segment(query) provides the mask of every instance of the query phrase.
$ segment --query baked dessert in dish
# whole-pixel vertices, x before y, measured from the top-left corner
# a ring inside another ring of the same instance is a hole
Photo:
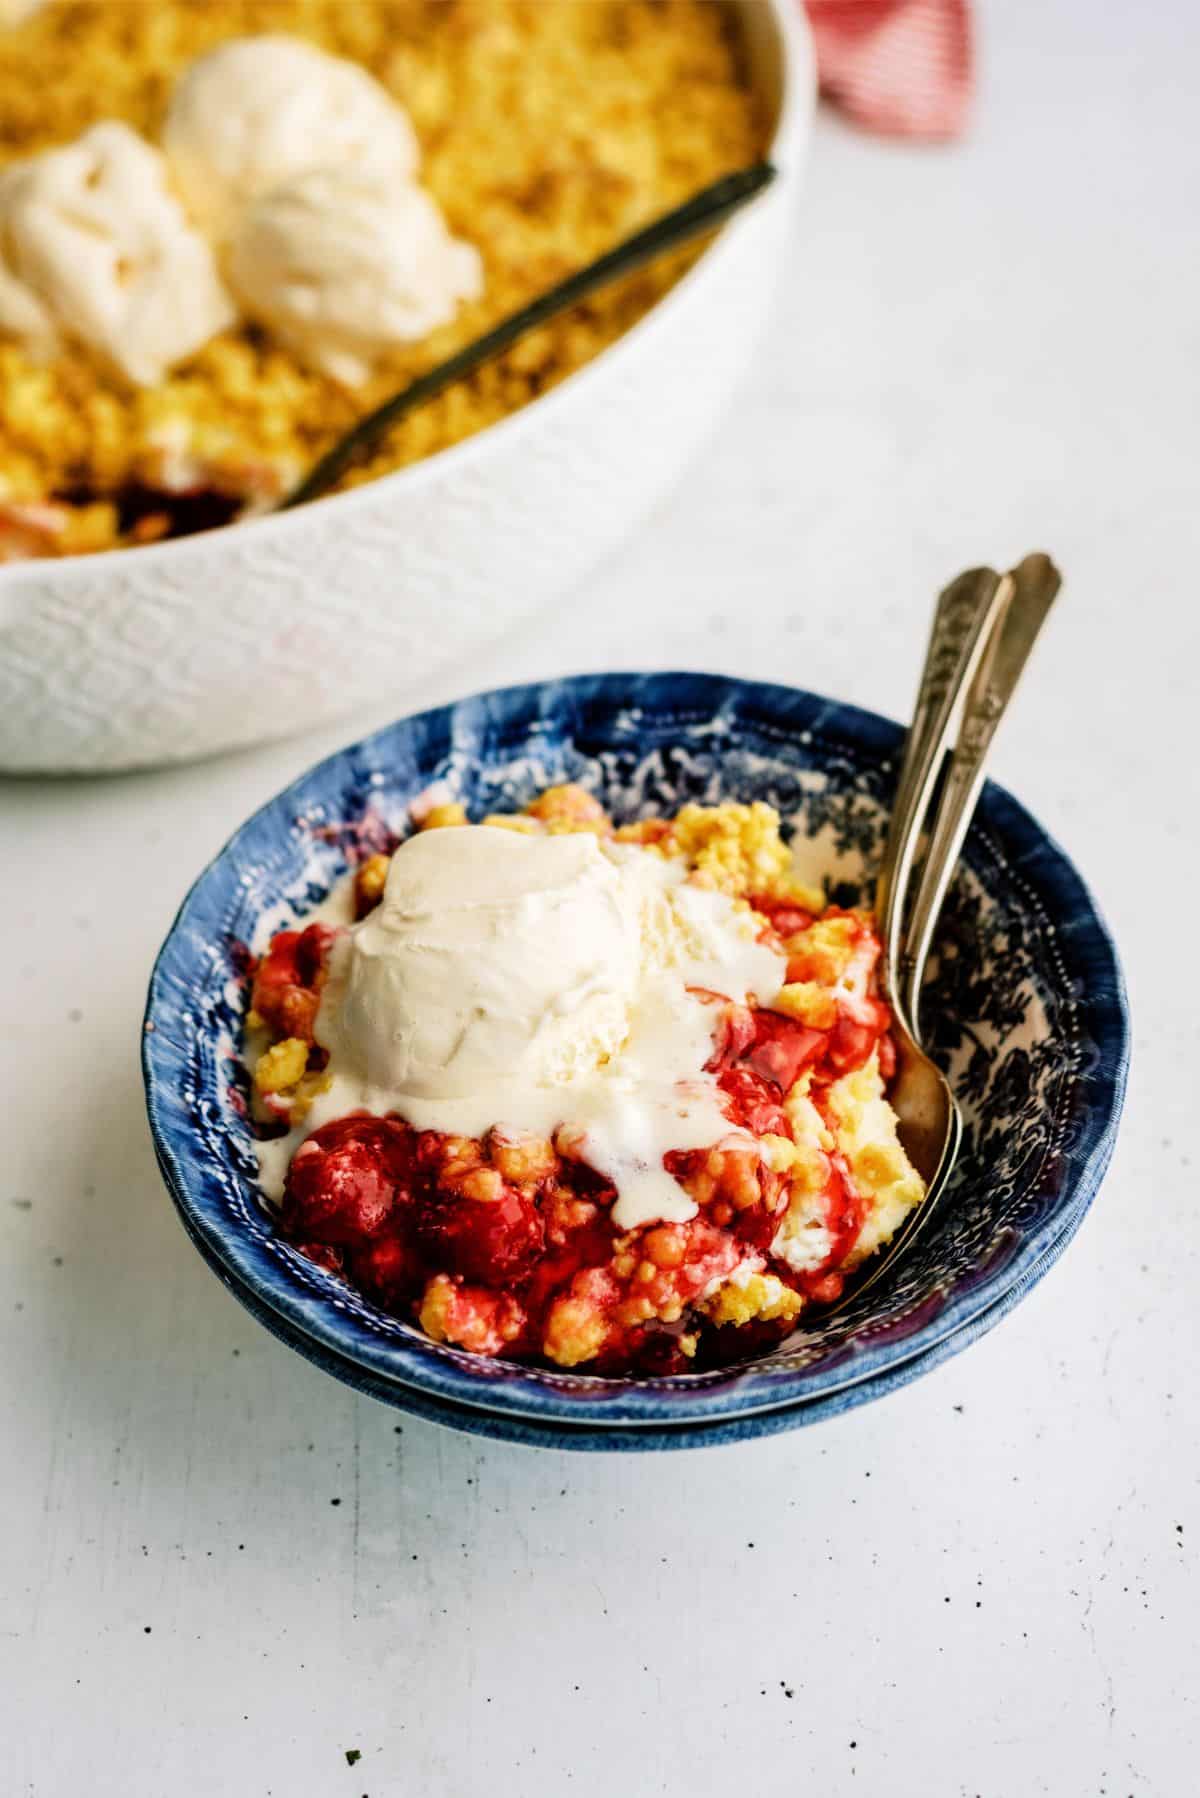
[[[763,150],[765,132],[743,71],[733,17],[705,0],[554,0],[163,0],[136,7],[110,0],[44,0],[0,32],[0,561],[105,549],[210,528],[268,505],[367,410],[649,218]],[[384,449],[345,478],[357,484],[424,457],[507,415],[587,361],[647,311],[698,253],[691,249],[652,266],[545,328],[402,422]]]
[[[899,1142],[886,1088],[894,1066],[887,1007],[876,986],[880,943],[869,913],[841,908],[797,880],[778,814],[766,804],[685,805],[676,815],[615,827],[594,796],[570,784],[545,790],[523,811],[469,823],[460,804],[435,794],[413,809],[416,831],[391,852],[367,852],[319,911],[272,935],[252,969],[246,1048],[264,1191],[277,1208],[280,1232],[303,1253],[433,1338],[471,1352],[611,1375],[674,1373],[742,1360],[781,1341],[811,1304],[829,1303],[924,1195]]]

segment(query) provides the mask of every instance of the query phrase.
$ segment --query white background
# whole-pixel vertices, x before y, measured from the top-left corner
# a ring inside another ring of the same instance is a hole
[[[982,96],[971,141],[951,150],[890,147],[823,119],[784,293],[739,403],[674,500],[588,585],[486,659],[455,670],[423,703],[496,682],[582,668],[690,665],[782,678],[902,716],[909,702],[931,594],[963,564],[1051,548],[1068,582],[997,756],[997,769],[1074,854],[1114,926],[1131,982],[1136,1044],[1126,1124],[1111,1175],[1077,1242],[1027,1302],[978,1347],[897,1395],[814,1429],[738,1448],[656,1457],[578,1457],[485,1444],[399,1417],[311,1369],[245,1316],[187,1245],[156,1174],[141,1111],[137,1028],[148,965],[190,877],[250,809],[351,729],[180,772],[102,781],[2,783],[5,1119],[0,1167],[0,1700],[10,1793],[46,1797],[598,1798],[725,1791],[824,1798],[1170,1798],[1195,1790],[1198,1578],[1195,892],[1200,555],[1197,527],[1200,26],[1189,5],[1011,0],[985,18]],[[415,698],[381,695],[377,723]]]

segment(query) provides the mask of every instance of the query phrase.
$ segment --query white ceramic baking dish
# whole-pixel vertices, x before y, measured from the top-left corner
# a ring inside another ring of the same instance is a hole
[[[0,568],[0,769],[12,771],[107,771],[186,759],[295,732],[381,701],[420,703],[426,679],[571,586],[648,512],[678,476],[723,404],[747,358],[780,261],[794,183],[807,150],[815,82],[811,42],[797,0],[743,0],[738,4],[753,73],[774,121],[770,153],[781,177],[746,214],[727,225],[689,273],[629,332],[546,395],[462,444],[360,488],[291,512],[164,544],[68,559],[27,561]]]

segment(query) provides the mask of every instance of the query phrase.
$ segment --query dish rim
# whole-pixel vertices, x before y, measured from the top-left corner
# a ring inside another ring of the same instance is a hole
[[[85,580],[116,554],[123,569],[133,555],[139,571],[150,571],[160,563],[170,566],[211,549],[214,536],[240,544],[268,542],[271,536],[299,529],[298,522],[321,517],[349,521],[352,510],[368,505],[370,496],[397,492],[399,483],[414,493],[441,476],[468,470],[497,443],[502,454],[513,439],[563,406],[563,395],[577,394],[627,353],[625,345],[643,343],[689,299],[708,271],[727,262],[739,238],[762,207],[781,203],[800,160],[815,106],[816,90],[815,55],[811,30],[795,0],[725,0],[737,11],[753,3],[766,6],[778,35],[780,79],[779,115],[763,156],[777,167],[777,181],[749,208],[720,227],[693,265],[642,315],[588,361],[541,394],[469,436],[411,464],[344,491],[327,494],[291,511],[275,512],[157,543],[118,546],[67,557],[23,559],[0,565],[0,592],[29,578],[32,569],[44,583],[48,565],[54,569],[55,580]],[[0,617],[0,633],[14,621]]]
[[[182,1129],[170,1114],[181,1054],[165,1027],[174,1009],[170,987],[194,961],[193,932],[199,945],[213,940],[190,922],[220,870],[239,868],[239,856],[258,833],[313,804],[313,792],[358,759],[368,763],[389,738],[450,728],[463,707],[498,705],[532,719],[554,715],[546,696],[577,717],[589,700],[615,713],[632,705],[652,706],[655,695],[699,687],[714,713],[734,698],[758,717],[791,722],[790,735],[813,730],[811,714],[876,755],[898,748],[902,728],[877,714],[777,684],[677,671],[588,675],[494,689],[396,721],[322,759],[254,812],[209,861],[188,890],[155,961],[143,1021],[142,1060],[149,1120],[159,1166],[189,1235],[200,1236],[232,1291],[245,1284],[262,1303],[335,1359],[348,1359],[371,1376],[457,1404],[528,1419],[654,1427],[670,1416],[691,1422],[770,1412],[797,1401],[811,1402],[885,1373],[966,1328],[1032,1273],[1071,1218],[1082,1219],[1107,1169],[1121,1113],[1129,1055],[1128,1009],[1116,947],[1080,875],[1060,847],[1012,796],[988,782],[980,808],[1052,919],[1067,921],[1080,1009],[1079,1038],[1090,1050],[1077,1076],[1085,1111],[1076,1140],[1062,1154],[1071,1165],[1054,1208],[1008,1260],[947,1302],[940,1314],[911,1335],[859,1346],[826,1368],[791,1369],[751,1362],[710,1376],[682,1376],[673,1380],[600,1382],[588,1375],[586,1393],[567,1384],[574,1377],[504,1364],[501,1379],[492,1363],[435,1345],[414,1329],[401,1341],[380,1339],[338,1306],[334,1293],[316,1298],[260,1243],[206,1213],[195,1132]]]

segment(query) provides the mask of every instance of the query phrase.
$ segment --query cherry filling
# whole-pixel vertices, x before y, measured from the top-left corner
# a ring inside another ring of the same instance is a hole
[[[327,951],[336,931],[330,926],[318,922],[301,931],[285,931],[275,934],[253,980],[251,1007],[278,1038],[298,1038],[310,1044],[325,977]]]
[[[755,1038],[742,1057],[744,1065],[784,1095],[789,1092],[806,1068],[814,1066],[828,1048],[831,1032],[812,1029],[787,1016],[765,1009],[754,1011]]]
[[[616,1190],[584,1162],[493,1133],[478,1141],[417,1130],[400,1118],[355,1114],[322,1126],[303,1142],[290,1163],[281,1215],[282,1233],[314,1262],[347,1278],[390,1312],[418,1317],[432,1335],[482,1353],[576,1365],[601,1372],[672,1371],[740,1359],[786,1334],[790,1320],[712,1327],[695,1305],[749,1256],[807,1299],[824,1303],[839,1297],[845,1276],[839,1270],[861,1231],[867,1207],[840,1155],[830,1154],[822,1222],[831,1246],[821,1265],[801,1274],[771,1256],[771,1247],[789,1204],[788,1177],[774,1170],[757,1143],[734,1135],[711,1148],[667,1154],[663,1164],[696,1203],[698,1215],[686,1224],[649,1226],[626,1236],[611,1222]],[[824,1030],[768,1008],[733,1005],[716,993],[700,993],[713,1007],[713,1051],[706,1068],[715,1076],[730,1124],[755,1139],[793,1137],[785,1100],[803,1074],[819,1111],[830,1081],[862,1065],[878,1047],[882,1068],[894,1064],[887,1005],[875,998],[836,996],[836,1020]],[[319,924],[277,934],[254,976],[252,1006],[274,1033],[311,1042],[333,929]],[[813,921],[802,909],[755,900],[782,936],[793,936]]]
[[[352,1115],[328,1124],[301,1143],[292,1160],[287,1179],[284,1224],[291,1234],[333,1245],[356,1245],[381,1233],[402,1197],[407,1198],[411,1188],[415,1158],[412,1130],[398,1119]]]
[[[757,894],[750,897],[749,902],[755,912],[768,919],[775,933],[781,938],[785,939],[808,929],[814,921],[814,914],[791,901],[776,899],[764,894]]]
[[[759,1137],[769,1134],[789,1136],[793,1133],[782,1107],[782,1095],[779,1087],[748,1066],[740,1065],[725,1069],[718,1077],[718,1083],[726,1097],[726,1111],[731,1121]]]
[[[545,1247],[545,1226],[535,1200],[505,1186],[497,1199],[484,1202],[455,1200],[451,1196],[421,1205],[416,1220],[416,1237],[430,1264],[487,1287],[511,1288],[531,1275]]]
[[[337,1272],[346,1271],[362,1289],[391,1310],[410,1306],[434,1275],[448,1276],[460,1286],[460,1301],[480,1307],[476,1287],[524,1300],[523,1314],[539,1324],[548,1304],[582,1269],[609,1261],[617,1233],[595,1199],[599,1193],[610,1206],[616,1195],[589,1168],[555,1158],[554,1170],[519,1184],[506,1180],[494,1163],[512,1156],[514,1149],[495,1133],[483,1142],[418,1131],[399,1118],[354,1114],[318,1128],[297,1150],[288,1172],[281,1214],[282,1232],[312,1260]],[[534,1352],[541,1339],[535,1330],[523,1332],[524,1346]]]
[[[150,542],[185,536],[222,527],[234,521],[244,509],[251,494],[231,492],[212,485],[198,485],[184,489],[171,489],[131,480],[110,493],[90,486],[74,486],[54,495],[70,506],[83,506],[105,498],[116,504],[119,532],[137,542]]]
[[[854,1184],[844,1160],[839,1154],[830,1157],[830,1171],[825,1193],[825,1226],[830,1238],[830,1248],[823,1262],[814,1269],[794,1275],[795,1285],[811,1302],[830,1305],[842,1296],[846,1277],[841,1265],[856,1242],[866,1215],[866,1203]]]

